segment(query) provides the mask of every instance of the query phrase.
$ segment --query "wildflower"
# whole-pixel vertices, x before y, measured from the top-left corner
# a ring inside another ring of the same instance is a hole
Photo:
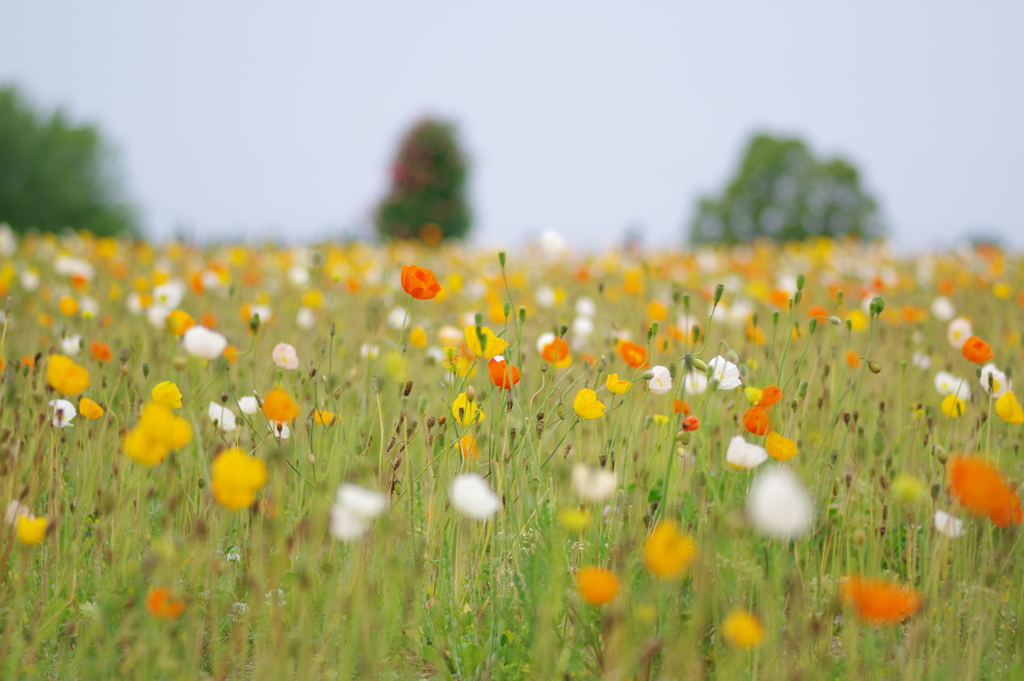
[[[979,364],[983,364],[993,358],[994,354],[989,344],[981,338],[971,335],[964,343],[961,349],[965,358],[974,363]]]
[[[765,447],[769,454],[773,458],[780,461],[786,461],[790,459],[798,453],[798,449],[794,441],[776,432],[772,432],[767,435],[765,443]]]
[[[648,386],[650,391],[657,395],[662,395],[667,393],[671,390],[672,386],[671,374],[667,368],[660,365],[656,365],[651,369],[652,377],[649,381]]]
[[[185,603],[182,599],[173,597],[170,589],[163,587],[152,587],[149,592],[146,599],[146,603],[147,609],[153,616],[165,619],[175,619],[181,615],[185,608]]]
[[[501,500],[491,489],[487,482],[480,475],[473,473],[456,475],[451,484],[450,495],[452,505],[460,512],[471,519],[484,521],[491,517],[501,509],[502,504]]]
[[[474,435],[470,434],[466,434],[459,441],[460,450],[463,458],[469,458],[478,459],[480,455],[477,441]]]
[[[573,466],[571,478],[573,488],[577,495],[588,501],[602,501],[612,496],[615,492],[617,484],[617,478],[615,472],[602,468],[595,468],[583,463],[578,463]]]
[[[575,412],[581,419],[595,419],[603,416],[605,405],[597,399],[595,390],[584,388],[578,391],[574,399],[573,406]]]
[[[645,541],[643,549],[643,562],[646,569],[658,579],[675,579],[682,576],[697,555],[696,544],[688,534],[679,532],[678,524],[671,520],[662,520],[656,524],[654,529]]]
[[[767,411],[759,406],[754,406],[749,408],[744,412],[743,419],[743,425],[746,430],[751,433],[760,436],[766,435],[770,428],[770,417]]]
[[[470,401],[466,392],[462,392],[453,402],[452,407],[452,414],[460,425],[470,425],[482,422],[486,418],[482,409],[480,409],[476,401]]]
[[[168,329],[176,336],[182,336],[185,332],[196,324],[195,320],[186,312],[182,310],[174,310],[167,315],[165,322]]]
[[[974,516],[988,516],[999,528],[1020,524],[1024,518],[1019,497],[1007,481],[1002,473],[980,459],[968,457],[952,457],[948,463],[948,474],[950,482],[950,494],[963,507]]]
[[[1018,425],[1024,423],[1024,411],[1015,396],[1013,392],[1007,391],[996,401],[995,407],[997,415],[1003,420],[1008,423]]]
[[[163,406],[174,409],[182,407],[182,395],[175,383],[168,381],[159,382],[152,390],[150,396],[152,401]]]
[[[760,406],[765,409],[768,409],[780,401],[782,397],[782,391],[778,386],[772,385],[768,385],[762,392],[762,396],[760,402]]]
[[[557,368],[563,368],[571,364],[571,360],[568,343],[563,339],[555,337],[553,333],[548,333],[542,335],[538,341],[538,345],[543,359],[548,362],[552,363]]]
[[[811,496],[801,480],[790,470],[779,466],[760,473],[752,483],[746,499],[746,516],[754,529],[770,537],[786,540],[798,538],[807,532],[811,526],[813,507]]]
[[[109,345],[101,341],[93,341],[90,346],[90,354],[93,360],[93,361],[101,363],[110,362],[113,358],[113,353]]]
[[[683,431],[690,432],[696,431],[700,426],[700,422],[698,418],[693,415],[685,417],[681,423],[681,427]]]
[[[950,394],[946,396],[942,401],[940,406],[942,411],[947,417],[954,418],[958,418],[964,414],[966,409],[966,402],[955,395]]]
[[[77,414],[74,406],[71,402],[61,399],[56,399],[48,403],[52,410],[52,423],[54,427],[61,428],[72,426],[71,422]]]
[[[49,357],[47,372],[47,376],[50,387],[59,392],[69,396],[78,394],[86,389],[90,384],[89,370],[77,364],[66,356],[54,354]]]
[[[930,306],[930,310],[933,316],[939,321],[946,322],[952,319],[955,314],[955,310],[950,300],[944,296],[937,296],[932,302]]]
[[[557,515],[557,519],[559,523],[564,529],[575,532],[581,532],[589,526],[591,520],[589,512],[585,509],[573,508],[563,508],[558,511]]]
[[[49,524],[48,518],[44,516],[36,517],[31,517],[24,515],[19,515],[16,520],[16,531],[19,541],[26,545],[36,545],[42,542],[46,535]]]
[[[706,374],[696,371],[692,371],[687,373],[684,379],[684,389],[687,395],[699,395],[705,392],[708,382]]]
[[[153,292],[153,296],[156,303],[169,309],[174,309],[179,306],[184,296],[186,289],[184,283],[177,281],[169,281],[154,287]]]
[[[646,348],[638,344],[628,341],[623,341],[618,344],[619,353],[626,364],[635,369],[642,368],[647,363],[646,354]]]
[[[755,468],[763,463],[769,458],[766,450],[763,447],[747,442],[742,436],[738,435],[732,438],[728,446],[726,454],[726,460],[729,465],[738,470],[745,470]]]
[[[673,409],[675,413],[684,415],[689,415],[691,412],[691,408],[689,404],[685,401],[680,398],[675,398],[673,405]]]
[[[620,584],[619,580],[614,573],[604,568],[596,567],[582,567],[577,571],[576,580],[577,589],[584,601],[593,606],[602,606],[613,600],[619,592]]]
[[[711,378],[718,381],[718,390],[732,390],[742,385],[739,368],[733,363],[720,356],[717,356],[707,363],[713,371]]]
[[[912,365],[922,370],[926,370],[930,368],[931,364],[931,358],[927,353],[920,351],[915,351],[911,359]]]
[[[192,440],[192,429],[188,421],[176,415],[167,407],[150,401],[144,406],[138,423],[126,436],[123,444],[126,455],[145,465],[152,466],[162,462],[170,450],[182,447]]]
[[[291,370],[297,369],[299,365],[299,361],[294,347],[285,343],[279,343],[274,348],[272,352],[272,357],[273,361],[280,369]]]
[[[63,315],[68,316],[72,316],[78,313],[79,307],[77,300],[69,296],[63,296],[58,303],[58,308]]]
[[[626,380],[620,379],[617,373],[610,373],[606,380],[606,387],[612,394],[625,394],[631,387],[633,382]]]
[[[227,432],[236,430],[236,415],[228,408],[221,405],[216,402],[210,401],[208,408],[208,417],[213,422],[223,431]]]
[[[576,314],[582,317],[593,318],[596,314],[597,310],[596,305],[592,299],[582,295],[576,302],[574,307]]]
[[[238,405],[241,412],[248,415],[255,415],[259,410],[259,405],[255,396],[244,396],[238,400]]]
[[[380,351],[378,346],[374,344],[365,343],[360,346],[360,356],[367,359],[376,359],[379,355]]]
[[[748,612],[741,609],[733,609],[725,619],[722,624],[721,630],[723,638],[734,648],[746,650],[754,648],[761,643],[765,635],[764,628],[759,618]]]
[[[653,422],[659,426],[665,426],[670,422],[670,418],[666,415],[660,414],[651,415]]]
[[[986,364],[981,371],[980,382],[984,391],[992,397],[999,398],[1012,388],[1012,383],[1005,373],[1001,372],[992,364]]]
[[[935,376],[934,383],[937,391],[942,395],[949,395],[954,394],[962,400],[969,400],[971,396],[971,391],[969,386],[966,381],[954,376],[948,372],[944,371],[940,371]]]
[[[936,531],[949,538],[959,538],[964,532],[962,520],[942,510],[936,510],[933,518]]]
[[[205,360],[214,360],[221,356],[227,347],[227,339],[221,334],[198,325],[190,328],[183,334],[183,347],[188,354],[194,357]]]
[[[316,409],[318,410],[314,410],[314,421],[319,424],[328,426],[332,426],[338,423],[339,419],[338,415],[332,412]]]
[[[217,502],[231,510],[238,510],[252,505],[257,491],[265,485],[268,479],[268,472],[266,464],[263,460],[249,455],[239,447],[222,451],[213,461],[211,472],[213,496]]]
[[[263,399],[263,412],[267,419],[273,422],[282,423],[292,422],[299,415],[300,407],[291,397],[288,393],[279,388],[274,388],[267,393]]]
[[[401,273],[401,283],[403,290],[414,298],[420,300],[434,299],[441,291],[441,287],[432,270],[413,265],[403,266]]]
[[[466,346],[473,355],[482,356],[488,359],[498,356],[504,351],[508,344],[504,339],[498,338],[489,327],[465,326],[464,333]],[[483,339],[483,344],[481,344],[481,336]]]
[[[951,321],[947,328],[947,340],[955,349],[961,349],[972,335],[972,326],[969,320],[964,317],[957,317]]]
[[[65,338],[61,342],[61,348],[64,354],[70,356],[77,355],[82,349],[82,336],[76,334]]]
[[[367,533],[373,520],[381,515],[385,510],[387,501],[385,496],[378,491],[367,489],[351,483],[343,483],[337,490],[335,503],[331,506],[329,530],[334,538],[343,541],[351,541],[359,539]]]
[[[908,504],[916,502],[925,493],[925,486],[922,481],[910,474],[901,473],[893,480],[892,487],[895,496],[902,502]]]
[[[428,341],[426,332],[421,326],[417,326],[410,333],[409,342],[412,347],[422,348],[426,347]]]
[[[842,600],[853,607],[861,620],[873,625],[889,625],[898,623],[906,619],[919,610],[923,604],[923,598],[913,589],[881,580],[863,578],[857,575],[852,575],[844,580],[841,589]]]
[[[88,398],[82,397],[79,402],[78,411],[84,418],[91,419],[95,419],[100,417],[104,414],[104,410],[99,404]]]
[[[760,405],[763,398],[763,391],[759,388],[749,386],[744,389],[744,394],[749,403],[753,405]]]

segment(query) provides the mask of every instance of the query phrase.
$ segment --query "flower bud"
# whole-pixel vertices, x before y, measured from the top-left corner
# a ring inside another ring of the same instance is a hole
[[[871,372],[875,374],[879,374],[881,372],[881,368],[880,364],[876,361],[873,360],[868,362],[868,367]]]
[[[724,284],[717,284],[715,290],[713,300],[713,304],[716,305],[720,302],[724,292]]]
[[[144,378],[148,378],[150,372],[149,368],[148,363],[143,363],[142,368],[142,372],[144,376]]]
[[[499,251],[498,256],[499,262],[501,267],[504,267],[506,263],[506,253],[503,251]]]
[[[838,326],[843,321],[838,317],[834,315],[828,318],[828,322],[832,325],[834,326]]]
[[[805,275],[801,273],[797,275],[796,280],[796,286],[798,291],[802,291],[805,285]]]

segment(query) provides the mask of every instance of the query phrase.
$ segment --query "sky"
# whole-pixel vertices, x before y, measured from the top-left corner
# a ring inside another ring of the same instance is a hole
[[[478,244],[512,247],[555,229],[579,247],[597,250],[620,243],[628,227],[638,228],[650,246],[681,245],[698,196],[722,189],[752,132],[801,135],[818,154],[847,156],[861,168],[867,188],[877,196],[894,244],[905,249],[946,246],[977,230],[1024,247],[1024,6],[1022,2],[873,1],[571,2],[522,0],[513,7],[445,0],[362,3],[180,0],[174,3],[95,0],[85,2],[0,3],[0,82],[20,85],[38,107],[62,107],[74,119],[99,124],[116,149],[127,195],[136,203],[145,231],[158,239],[181,233],[207,239],[267,238],[298,241],[337,237],[367,225],[386,184],[399,137],[425,114],[455,121],[471,163],[469,198],[475,217],[474,239]]]

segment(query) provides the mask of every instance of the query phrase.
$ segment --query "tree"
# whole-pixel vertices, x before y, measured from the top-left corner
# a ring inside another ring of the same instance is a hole
[[[118,187],[111,171],[110,155],[98,129],[90,125],[73,125],[60,110],[47,116],[31,107],[14,87],[2,87],[0,91],[0,223],[7,222],[18,233],[34,228],[46,231],[58,231],[66,228],[83,229],[105,236],[134,230],[132,210],[119,199]]]
[[[424,119],[414,125],[404,138],[392,167],[392,183],[389,192],[379,205],[376,216],[377,231],[382,237],[406,239],[418,238],[427,243],[437,243],[444,239],[466,237],[471,225],[470,213],[465,199],[466,161],[459,146],[454,125],[430,119]]]
[[[853,235],[864,238],[878,237],[885,231],[877,213],[876,201],[861,188],[859,173],[852,164],[842,158],[816,159],[801,140],[781,138],[761,134],[753,137],[748,146],[737,175],[719,198],[705,197],[700,199],[696,216],[690,226],[690,241],[695,244],[712,243],[733,244],[759,237],[767,237],[778,241],[799,240],[818,235],[827,236]]]

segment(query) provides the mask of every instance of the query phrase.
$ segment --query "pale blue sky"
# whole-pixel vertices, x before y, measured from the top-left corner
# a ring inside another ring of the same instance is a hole
[[[897,244],[914,247],[950,243],[970,228],[983,227],[1024,246],[1024,2],[1008,2],[700,2],[517,2],[514,9],[469,2],[173,2],[46,2],[0,3],[0,82],[18,82],[40,106],[63,105],[73,116],[99,122],[119,149],[126,185],[151,235],[167,237],[178,223],[215,238],[278,233],[287,238],[320,238],[365,221],[386,185],[387,169],[399,134],[418,116],[431,113],[457,121],[473,164],[471,195],[479,243],[514,245],[546,228],[558,230],[575,243],[601,249],[618,241],[628,223],[644,226],[649,244],[679,243],[698,195],[722,186],[750,132],[761,129],[802,134],[820,152],[846,154],[862,167],[867,184],[878,195]]]

